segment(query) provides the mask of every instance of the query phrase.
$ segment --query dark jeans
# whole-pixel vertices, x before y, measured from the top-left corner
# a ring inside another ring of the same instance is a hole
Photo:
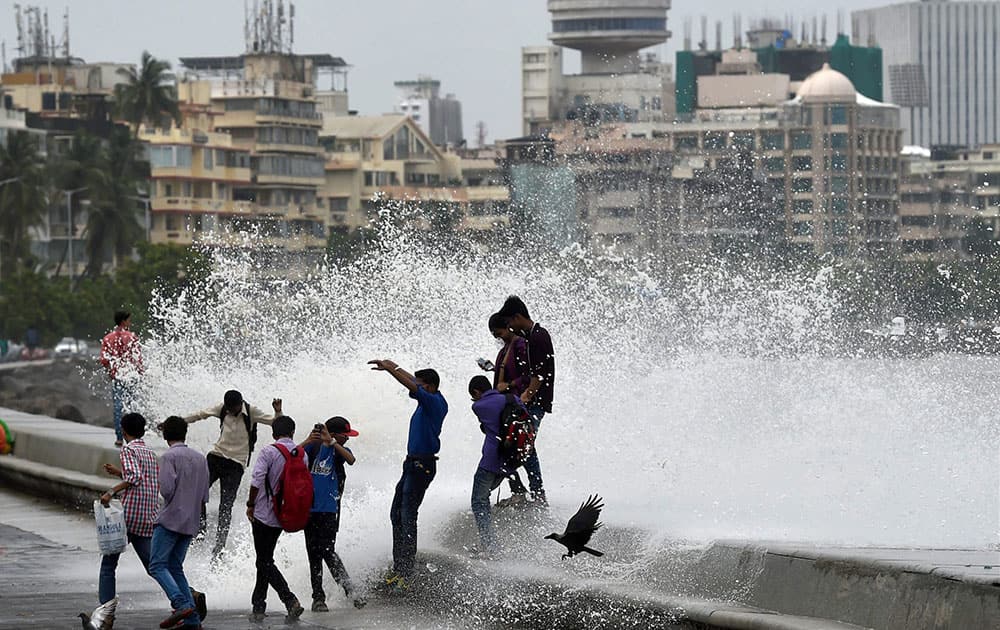
[[[403,576],[409,576],[413,573],[417,544],[417,526],[418,512],[426,491],[436,474],[436,460],[432,457],[419,459],[408,457],[404,460],[402,475],[395,489],[395,493],[390,512],[393,535],[393,564],[395,572]]]
[[[533,494],[539,494],[544,492],[540,465],[537,452],[537,439],[540,429],[540,425],[545,413],[539,405],[528,404],[527,410],[532,419],[536,437],[535,449],[525,462],[523,466],[527,474],[530,488]],[[510,488],[512,493],[524,493],[528,492],[523,484],[517,470],[511,472],[510,481]]]
[[[498,544],[492,521],[490,498],[491,492],[499,486],[505,477],[503,474],[491,472],[480,467],[476,471],[473,482],[471,501],[471,505],[477,527],[480,535],[482,546],[485,551],[496,551]]]
[[[279,538],[283,529],[268,526],[254,519],[252,523],[252,530],[256,559],[256,580],[252,595],[252,606],[253,612],[264,612],[266,608],[267,589],[269,585],[275,590],[286,607],[297,599],[291,591],[284,577],[274,563],[274,552]]]
[[[244,466],[234,461],[211,453],[206,456],[209,468],[209,483],[211,487],[218,479],[220,483],[220,500],[218,518],[217,540],[212,553],[217,556],[225,547],[231,525],[232,511],[244,472]],[[202,504],[201,533],[204,534],[207,528],[207,522],[206,505]]]
[[[150,561],[148,572],[160,585],[174,610],[195,609],[192,592],[183,571],[183,564],[192,536],[177,533],[158,525],[154,529],[151,546]],[[184,626],[200,626],[200,618],[195,612],[184,620]]]
[[[323,587],[323,563],[325,562],[336,582],[341,585],[348,597],[355,591],[351,580],[335,548],[337,529],[338,513],[320,512],[312,512],[304,532],[307,553],[309,564],[312,589],[312,599],[325,601],[326,597]]]
[[[113,599],[116,594],[116,570],[119,562],[120,554],[102,556],[99,578],[99,603],[103,604]],[[151,545],[152,538],[134,535],[130,533],[126,536],[147,573],[149,572]]]
[[[126,410],[126,405],[131,406],[134,393],[134,387],[116,379],[112,379],[111,383],[113,406],[113,417],[116,436],[116,441],[123,442],[123,435],[121,425],[121,420]]]

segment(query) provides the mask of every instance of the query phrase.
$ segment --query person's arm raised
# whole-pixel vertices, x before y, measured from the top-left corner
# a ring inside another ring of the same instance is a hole
[[[372,370],[379,371],[385,371],[389,373],[402,385],[412,393],[417,392],[417,385],[413,376],[393,361],[388,359],[376,359],[368,362],[369,365],[373,365]]]

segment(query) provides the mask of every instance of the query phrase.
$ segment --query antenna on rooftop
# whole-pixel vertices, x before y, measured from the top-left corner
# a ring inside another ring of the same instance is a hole
[[[477,148],[482,148],[486,146],[486,142],[488,131],[487,125],[485,121],[477,121],[476,128]]]
[[[685,16],[683,23],[683,31],[684,35],[683,44],[683,49],[690,52],[692,44],[692,21],[690,16]]]
[[[707,16],[702,14],[701,19],[701,39],[699,43],[699,48],[704,51],[708,49],[707,34]]]
[[[742,15],[738,13],[734,17],[734,47],[737,49],[742,49]]]
[[[715,50],[719,51],[723,49],[722,36],[722,20],[717,20],[715,25],[716,29]]]

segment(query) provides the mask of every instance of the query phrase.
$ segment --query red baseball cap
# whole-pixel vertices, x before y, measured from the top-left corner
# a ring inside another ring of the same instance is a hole
[[[350,437],[355,437],[359,435],[358,431],[352,429],[349,421],[345,418],[337,416],[332,418],[328,422],[328,429],[333,433],[340,434],[344,434]]]

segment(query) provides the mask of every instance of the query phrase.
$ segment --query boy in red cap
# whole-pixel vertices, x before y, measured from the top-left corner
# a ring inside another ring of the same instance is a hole
[[[312,612],[328,612],[323,584],[323,563],[325,562],[335,580],[358,609],[365,605],[365,600],[355,595],[355,588],[335,548],[336,538],[339,528],[342,495],[346,477],[344,464],[353,465],[356,460],[351,450],[344,446],[348,439],[359,435],[345,418],[337,416],[316,427],[307,439],[301,445],[309,456],[314,487],[313,505],[305,531],[305,538],[313,595]]]

